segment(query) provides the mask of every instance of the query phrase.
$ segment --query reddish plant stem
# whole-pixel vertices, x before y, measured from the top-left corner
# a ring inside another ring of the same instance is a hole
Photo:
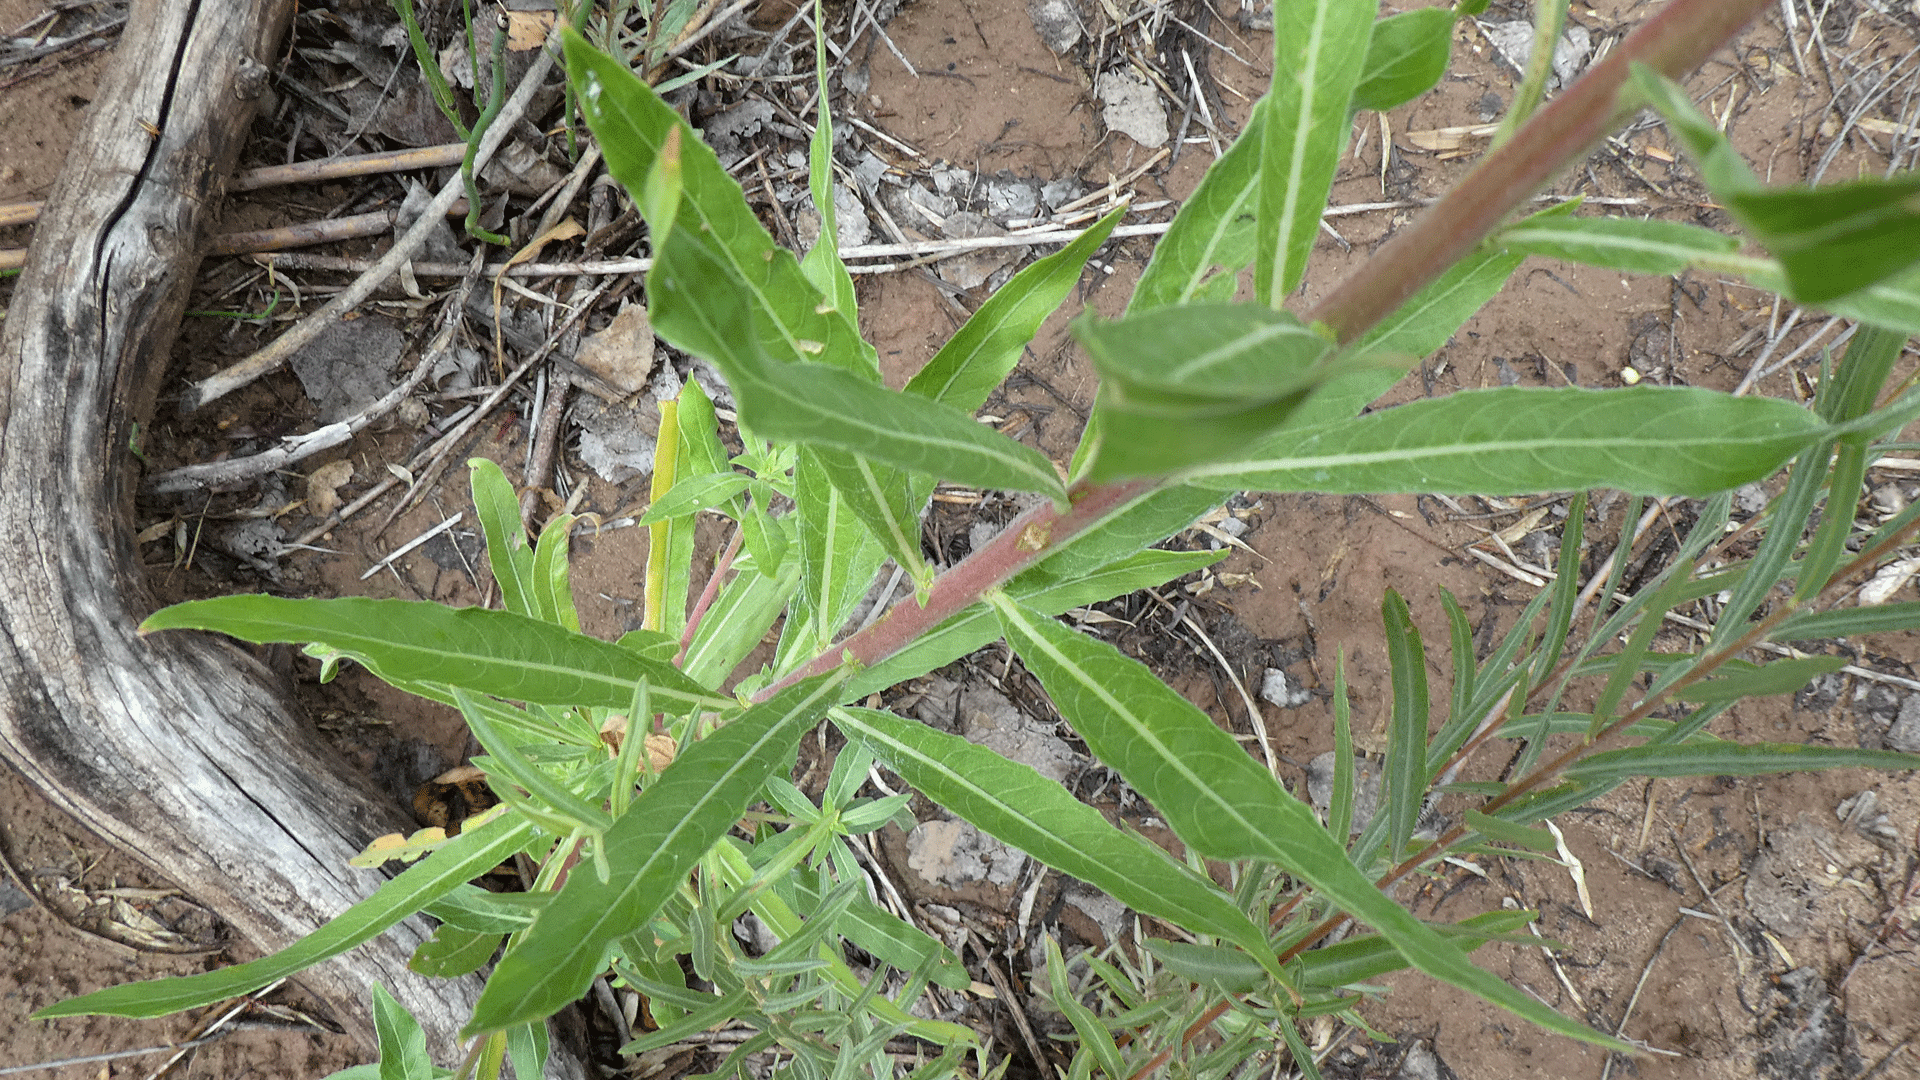
[[[710,577],[687,620],[679,650],[673,662],[676,667],[681,665],[703,618],[715,600],[721,582],[730,570],[742,544],[743,530],[736,527],[728,546],[716,562]],[[755,512],[752,507],[747,512]]]
[[[897,605],[870,626],[814,658],[811,662],[753,696],[757,702],[795,682],[832,669],[848,659],[862,666],[871,666],[893,655],[1022,570],[1058,550],[1064,543],[1160,486],[1157,479],[1138,479],[1074,488],[1068,508],[1063,514],[1050,502],[1021,515],[989,543],[935,579],[924,605],[908,600]]]
[[[1619,104],[1631,62],[1639,61],[1672,78],[1689,72],[1732,38],[1769,0],[1672,0],[1525,125],[1508,144],[1488,154],[1451,192],[1317,305],[1307,318],[1330,325],[1344,342],[1356,339],[1464,256],[1539,188],[1633,110]],[[758,701],[795,681],[827,670],[848,659],[867,666],[885,659],[1114,510],[1151,491],[1158,481],[1139,479],[1075,489],[1071,508],[1063,515],[1047,505],[1022,516],[996,540],[934,581],[926,606],[905,602],[867,628],[755,696]]]
[[[1316,305],[1306,319],[1329,325],[1343,342],[1355,340],[1472,250],[1516,208],[1638,108],[1637,102],[1622,106],[1620,91],[1634,61],[1676,78],[1696,68],[1769,4],[1769,0],[1672,0],[1525,124],[1507,144],[1487,154],[1461,182]]]

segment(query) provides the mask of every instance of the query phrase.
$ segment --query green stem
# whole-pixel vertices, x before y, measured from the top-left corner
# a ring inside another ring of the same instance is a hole
[[[1491,149],[1498,149],[1511,139],[1518,128],[1538,107],[1553,67],[1553,57],[1563,32],[1569,0],[1536,0],[1534,35],[1528,65],[1521,82],[1516,88],[1512,103],[1490,143]]]
[[[489,243],[505,246],[511,242],[508,237],[488,231],[480,225],[481,205],[474,173],[474,165],[480,144],[487,131],[500,112],[506,99],[505,84],[505,57],[508,29],[504,16],[498,20],[490,51],[491,85],[487,104],[471,130],[462,166],[462,178],[467,192],[468,206],[465,228],[469,235]]]

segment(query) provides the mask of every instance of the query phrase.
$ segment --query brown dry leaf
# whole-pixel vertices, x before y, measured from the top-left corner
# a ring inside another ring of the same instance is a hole
[[[1496,124],[1476,125],[1407,131],[1403,137],[1417,147],[1432,152],[1452,151],[1462,148],[1469,140],[1489,138],[1498,129]]]
[[[508,49],[512,51],[524,51],[539,47],[546,39],[556,20],[556,11],[508,11],[506,15],[508,22]]]
[[[645,739],[644,744],[651,772],[660,772],[672,763],[677,753],[677,743],[671,737],[657,733],[649,733]],[[623,714],[611,714],[602,725],[599,734],[611,753],[617,755],[624,743],[628,728],[628,717]]]
[[[1551,509],[1549,505],[1536,508],[1496,534],[1509,545],[1519,543],[1523,538],[1535,530]]]
[[[647,311],[642,305],[630,305],[620,311],[606,328],[587,337],[580,344],[574,362],[622,396],[630,396],[645,388],[656,365],[655,343]]]
[[[355,469],[351,460],[341,459],[322,466],[309,475],[307,483],[307,503],[310,514],[317,517],[329,517],[342,503],[337,489],[352,478]]]

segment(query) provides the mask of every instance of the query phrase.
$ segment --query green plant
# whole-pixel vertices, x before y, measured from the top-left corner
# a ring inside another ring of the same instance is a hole
[[[870,902],[846,839],[899,817],[903,801],[857,797],[874,759],[962,819],[1196,939],[1050,965],[1048,992],[1080,1038],[1070,1075],[1137,1076],[1172,1061],[1190,1076],[1219,1076],[1256,1049],[1284,1047],[1312,1075],[1297,1020],[1353,1010],[1377,975],[1412,966],[1563,1034],[1623,1051],[1631,1046],[1549,1009],[1470,963],[1470,949],[1523,928],[1531,913],[1493,913],[1446,927],[1421,921],[1382,890],[1454,853],[1552,847],[1537,824],[1640,776],[1754,773],[1858,765],[1912,769],[1920,757],[1840,748],[1726,742],[1706,727],[1742,697],[1791,691],[1840,659],[1742,660],[1758,644],[1920,626],[1920,603],[1845,610],[1822,605],[1920,530],[1920,504],[1859,537],[1850,510],[1878,440],[1920,414],[1920,393],[1892,375],[1908,334],[1920,328],[1914,176],[1813,190],[1764,188],[1673,83],[1759,10],[1760,0],[1675,0],[1503,143],[1446,199],[1304,317],[1289,311],[1355,107],[1385,108],[1425,91],[1443,71],[1454,12],[1414,12],[1378,22],[1372,0],[1306,0],[1276,8],[1277,86],[1175,219],[1122,319],[1074,324],[1102,380],[1094,418],[1068,472],[971,418],[1110,232],[1118,213],[1007,282],[900,393],[881,387],[874,351],[858,336],[853,284],[833,245],[829,117],[820,110],[810,176],[823,239],[802,259],[776,247],[710,151],[626,66],[568,37],[569,70],[589,126],[651,227],[650,307],[660,335],[721,368],[736,395],[745,453],[727,458],[708,397],[692,382],[664,413],[655,465],[644,627],[611,644],[581,635],[568,590],[565,516],[528,545],[511,487],[495,465],[474,462],[473,493],[505,611],[386,601],[234,597],[168,608],[144,628],[206,627],[252,641],[304,641],[329,669],[350,658],[397,686],[463,710],[503,807],[451,839],[425,834],[379,852],[419,860],[319,933],[275,957],[199,976],[104,990],[42,1012],[154,1016],[249,990],[350,947],[417,911],[443,922],[415,965],[443,975],[478,970],[505,944],[469,1027],[475,1067],[538,1056],[543,1021],[607,972],[648,993],[661,1027],[646,1046],[734,1018],[760,1029],[731,1059],[777,1044],[809,1071],[893,1073],[885,1041],[903,1032],[947,1048],[913,1075],[932,1078],[957,1067],[974,1034],[907,1011],[926,984],[966,980],[948,948]],[[1394,690],[1380,811],[1353,837],[1353,752],[1343,673],[1336,680],[1336,785],[1327,824],[1208,718],[1132,659],[1053,620],[1062,611],[1179,577],[1216,557],[1151,549],[1234,490],[1525,493],[1596,487],[1653,495],[1705,497],[1678,555],[1633,595],[1620,594],[1630,531],[1595,602],[1578,587],[1585,500],[1569,512],[1556,577],[1486,660],[1476,662],[1464,613],[1446,604],[1453,673],[1447,701],[1430,700],[1422,639],[1403,600],[1385,598]],[[1472,391],[1355,416],[1480,307],[1530,252],[1639,273],[1729,271],[1868,324],[1823,375],[1815,408],[1681,388]],[[1186,847],[1185,862],[1121,829],[1027,767],[885,711],[848,705],[1004,637],[1094,753],[1151,802]],[[1719,199],[1772,257],[1741,254],[1738,240],[1696,226],[1577,216],[1571,203],[1509,222],[1523,199],[1613,123],[1650,104],[1665,115]],[[921,555],[919,516],[937,477],[1048,497],[966,561],[937,576]],[[800,737],[824,717],[848,739],[818,806],[786,780]],[[1747,555],[1725,546],[1731,489],[1792,463]],[[1728,592],[1706,647],[1687,655],[1654,653],[1654,632],[1677,605]],[[913,579],[915,596],[850,637],[839,632],[889,558]],[[706,509],[734,519],[738,532],[693,604],[691,520]],[[526,895],[487,894],[469,879],[521,851],[541,869]],[[1497,739],[1519,750],[1508,781],[1458,782],[1459,764]],[[1423,802],[1434,791],[1466,797],[1460,821],[1429,842],[1414,836]],[[777,622],[780,644],[767,667],[730,687],[723,681]],[[751,911],[780,944],[748,956],[728,928]],[[895,990],[847,965],[847,941],[905,977]],[[394,1074],[426,1075],[430,1066],[396,1034]],[[1256,302],[1229,302],[1251,264]],[[1318,947],[1348,919],[1371,931]],[[1234,887],[1217,886],[1204,861],[1227,865]],[[689,989],[681,957],[712,990]]]

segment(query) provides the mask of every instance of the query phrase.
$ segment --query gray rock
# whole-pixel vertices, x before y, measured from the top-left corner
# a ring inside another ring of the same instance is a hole
[[[956,886],[978,882],[1001,886],[1012,884],[1019,878],[1027,860],[1026,855],[979,831],[963,820],[924,821],[908,836],[909,866],[929,882],[937,885]]]
[[[928,723],[943,727],[957,720],[958,733],[970,741],[986,747],[1011,760],[1022,762],[1055,782],[1065,783],[1080,765],[1080,759],[1066,742],[1058,738],[1050,724],[1036,723],[1001,693],[987,686],[962,687],[945,679],[934,679],[915,714]]]
[[[1553,70],[1548,79],[1548,90],[1556,90],[1580,73],[1591,50],[1591,37],[1587,29],[1577,23],[1569,22],[1555,48],[1552,63]],[[1530,58],[1534,29],[1531,22],[1521,21],[1481,24],[1481,28],[1507,60],[1518,70],[1525,71]]]
[[[1120,68],[1101,74],[1097,93],[1103,104],[1102,119],[1109,130],[1126,135],[1145,148],[1152,149],[1163,145],[1171,138],[1167,114],[1156,89],[1143,78],[1129,68]]]
[[[1295,708],[1310,702],[1313,695],[1309,689],[1291,686],[1283,670],[1276,668],[1267,668],[1265,672],[1259,695],[1263,700],[1282,708]]]
[[[1080,13],[1072,0],[1029,0],[1028,12],[1041,41],[1055,54],[1064,54],[1074,48],[1082,39],[1085,33]]]
[[[1886,746],[1902,752],[1920,753],[1920,693],[1907,695],[1902,703],[1898,714],[1885,737]]]
[[[950,284],[963,289],[971,289],[985,282],[1000,270],[1013,266],[1025,258],[1030,249],[1025,245],[1014,247],[983,248],[943,259],[936,267],[940,276]],[[1008,232],[996,223],[969,211],[961,211],[947,218],[944,230],[949,238],[968,239],[989,236],[1005,236]]]
[[[393,369],[405,345],[404,335],[393,321],[379,314],[367,314],[355,319],[334,323],[292,356],[290,364],[318,414],[317,420],[324,425],[349,418],[391,390]]]

